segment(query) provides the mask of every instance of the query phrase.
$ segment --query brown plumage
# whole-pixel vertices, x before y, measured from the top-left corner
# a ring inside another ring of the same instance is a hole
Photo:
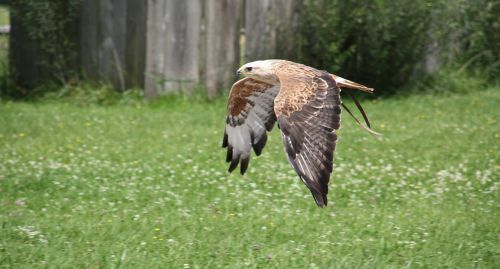
[[[240,163],[240,171],[243,175],[247,169],[252,148],[258,157],[267,141],[267,132],[273,128],[274,123],[278,121],[284,144],[286,154],[290,163],[301,179],[311,192],[318,206],[322,207],[327,205],[328,184],[330,175],[333,169],[333,153],[336,147],[337,131],[340,127],[341,102],[340,97],[340,87],[352,88],[372,92],[372,89],[339,77],[325,71],[321,71],[305,65],[283,60],[266,60],[245,64],[237,72],[247,77],[240,80],[233,85],[228,100],[228,112],[223,142],[223,147],[227,147],[227,156],[226,161],[230,163],[229,172],[233,171]]]

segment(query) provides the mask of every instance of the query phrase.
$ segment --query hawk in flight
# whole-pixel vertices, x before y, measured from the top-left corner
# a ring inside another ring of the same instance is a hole
[[[327,205],[328,182],[333,166],[333,153],[336,147],[337,131],[340,127],[340,116],[342,103],[340,99],[340,88],[350,88],[372,93],[373,89],[320,70],[304,65],[284,60],[263,60],[245,64],[236,72],[246,77],[233,84],[228,99],[225,131],[222,146],[227,148],[226,162],[230,162],[229,172],[233,171],[240,164],[240,174],[244,174],[248,167],[252,148],[258,157],[261,153],[267,141],[267,132],[271,131],[276,121],[281,132],[286,154],[291,165],[305,185],[309,188],[318,206],[323,207]],[[364,126],[355,118],[358,124],[372,133],[368,119],[358,102],[354,99],[368,126]],[[344,106],[347,112],[353,114]]]

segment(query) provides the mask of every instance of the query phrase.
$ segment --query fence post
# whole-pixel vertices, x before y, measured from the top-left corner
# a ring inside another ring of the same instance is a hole
[[[96,80],[103,80],[109,82],[116,88],[123,90],[130,87],[139,86],[143,86],[144,74],[142,71],[144,68],[144,60],[145,51],[144,47],[145,37],[144,31],[145,25],[146,2],[140,2],[132,0],[119,1],[103,0],[87,0],[82,2],[82,6],[80,24],[80,54],[82,69],[87,77]]]
[[[294,39],[294,35],[298,25],[299,13],[298,9],[300,2],[299,0],[248,0],[245,5],[245,58],[247,62],[250,61],[274,58],[279,58],[288,59],[294,56],[296,45]]]
[[[240,45],[240,32],[242,8],[242,0],[209,0],[205,2],[204,27],[205,30],[203,44],[203,57],[201,70],[204,83],[209,98],[213,98],[221,91],[228,88],[236,78],[235,71],[239,65]]]
[[[190,91],[199,81],[199,39],[202,11],[202,6],[200,0],[181,1],[171,0],[148,0],[147,31],[145,86],[145,94],[147,98],[152,98],[163,93],[185,91]]]
[[[138,1],[136,0],[128,0],[127,13],[128,14],[126,24],[127,24],[126,41],[127,45],[125,51],[125,58],[126,60],[125,67],[127,71],[127,75],[125,79],[125,82],[128,87],[137,87],[144,88],[144,74],[146,59],[145,60],[146,52],[146,29],[147,7],[147,2],[143,0]]]

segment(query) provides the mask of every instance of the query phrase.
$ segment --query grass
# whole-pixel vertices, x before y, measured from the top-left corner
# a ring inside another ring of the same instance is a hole
[[[310,194],[287,163],[277,129],[273,131],[262,156],[252,159],[247,175],[226,174],[225,151],[220,147],[224,123],[224,100],[213,103],[176,98],[150,103],[80,106],[61,101],[44,101],[36,103],[0,102],[0,268],[500,268],[500,203],[499,196],[500,88],[492,87],[463,94],[436,95],[426,94],[364,102],[376,130],[385,134],[379,142],[354,124],[352,119],[344,115],[330,188],[329,207],[323,210],[316,207]]]

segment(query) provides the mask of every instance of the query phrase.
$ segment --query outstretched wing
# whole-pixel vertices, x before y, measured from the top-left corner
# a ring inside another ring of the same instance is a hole
[[[240,171],[243,175],[247,169],[250,159],[251,149],[253,148],[257,156],[259,156],[267,141],[267,136],[266,131],[271,131],[276,121],[274,109],[274,100],[279,91],[279,86],[276,86],[249,78],[244,78],[235,83],[232,87],[228,100],[228,114],[226,120],[226,126],[222,146],[227,148],[227,154],[226,161],[231,163],[228,172],[232,172],[240,162]]]
[[[280,78],[282,90],[276,99],[276,113],[279,126],[281,130],[287,156],[289,161],[301,179],[310,190],[318,206],[322,207],[327,205],[328,182],[333,166],[333,155],[336,145],[337,136],[336,132],[340,126],[340,115],[341,111],[340,90],[333,79],[328,73],[319,71],[310,77],[289,80]]]

